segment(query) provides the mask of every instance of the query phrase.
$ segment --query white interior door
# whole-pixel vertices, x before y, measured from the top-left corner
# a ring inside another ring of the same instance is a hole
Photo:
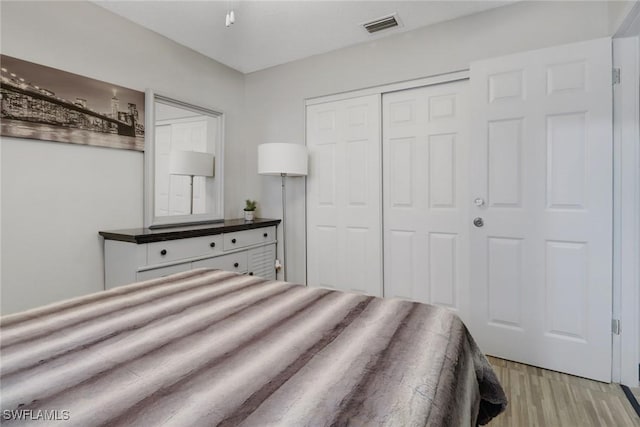
[[[388,297],[400,297],[447,307],[457,312],[466,321],[468,317],[468,267],[469,263],[468,242],[468,123],[467,100],[468,80],[383,94],[383,105],[384,285],[384,295]]]
[[[307,144],[309,151],[309,175],[307,179],[307,284],[382,296],[381,203],[381,176],[380,95],[362,97],[308,106],[307,111]]]
[[[471,296],[473,303],[473,316],[469,326],[484,352],[495,356],[608,382],[611,372],[612,226],[612,127],[611,40],[601,39],[475,62],[471,68],[472,105],[471,172],[471,199],[484,199],[484,206],[470,205],[472,217],[482,218],[483,226],[471,226]]]

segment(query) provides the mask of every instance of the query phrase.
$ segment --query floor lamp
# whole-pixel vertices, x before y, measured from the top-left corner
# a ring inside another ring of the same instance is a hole
[[[287,273],[286,230],[286,176],[306,176],[308,172],[308,156],[306,146],[300,144],[282,143],[270,143],[258,145],[258,173],[262,175],[281,175],[282,203],[282,208],[283,250],[284,272],[284,280],[287,281]]]
[[[169,170],[170,175],[183,175],[190,176],[190,214],[193,214],[193,182],[194,176],[202,176],[209,177],[214,176],[214,155],[210,153],[190,151],[173,151],[170,153]]]

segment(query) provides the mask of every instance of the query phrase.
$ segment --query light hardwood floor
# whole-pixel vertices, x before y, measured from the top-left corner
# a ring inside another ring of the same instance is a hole
[[[500,415],[488,425],[492,427],[525,427],[529,426],[570,427],[609,427],[640,426],[640,420],[618,384],[607,384],[492,357],[488,357],[502,384],[509,402],[506,412]]]

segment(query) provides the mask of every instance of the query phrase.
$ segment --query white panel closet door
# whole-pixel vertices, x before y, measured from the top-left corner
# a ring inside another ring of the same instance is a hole
[[[380,95],[373,95],[364,97],[307,106],[307,144],[309,151],[309,174],[307,180],[307,281],[309,285],[326,287],[378,296],[382,296],[381,198]]]
[[[455,311],[466,321],[468,314],[468,270],[469,260],[468,233],[468,125],[467,98],[468,80],[390,93],[383,96],[383,154],[384,234],[384,294],[388,297],[400,297],[447,307]]]
[[[612,226],[612,127],[611,40],[601,39],[475,62],[471,68],[472,98],[471,198],[484,198],[485,206],[471,206],[471,217],[483,218],[484,226],[471,228],[471,279],[473,314],[469,327],[484,352],[495,356],[608,382],[611,374]]]

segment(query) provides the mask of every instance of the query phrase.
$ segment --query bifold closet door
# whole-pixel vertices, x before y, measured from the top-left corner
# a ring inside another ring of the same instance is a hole
[[[396,92],[383,95],[384,283],[384,296],[399,297],[446,307],[455,311],[466,321],[468,311],[468,241],[469,225],[467,221],[468,189],[468,124],[467,100],[468,80]]]
[[[380,95],[368,96],[308,106],[306,111],[307,121],[307,146],[309,150],[309,174],[307,180],[307,281],[310,286],[318,286],[382,296],[381,175]]]
[[[612,241],[612,88],[611,39],[601,39],[528,52],[476,62],[471,65],[472,110],[471,170],[471,197],[484,200],[484,204],[471,207],[471,217],[483,218],[471,231],[471,283],[473,307],[472,320],[468,325],[483,351],[495,356],[608,382],[611,377]]]

